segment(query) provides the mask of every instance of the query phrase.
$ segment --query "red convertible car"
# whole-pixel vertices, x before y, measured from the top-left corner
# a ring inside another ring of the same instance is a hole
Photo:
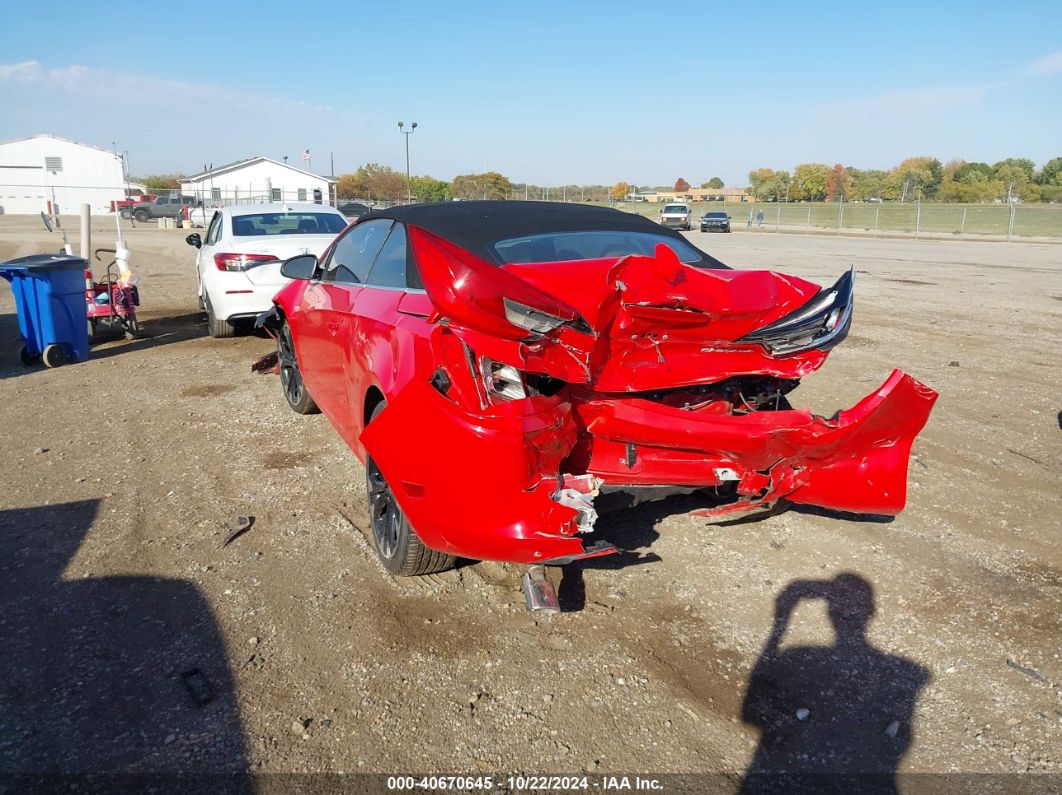
[[[728,518],[795,502],[855,513],[896,514],[904,507],[909,450],[936,400],[937,393],[898,370],[854,407],[825,418],[791,406],[786,396],[843,340],[853,319],[853,273],[827,288],[771,271],[731,269],[694,247],[684,236],[642,217],[605,208],[538,202],[462,202],[375,210],[348,227],[318,260],[312,254],[288,259],[281,272],[294,280],[276,295],[274,310],[260,319],[278,338],[278,365],[284,397],[297,413],[322,411],[365,466],[372,528],[379,556],[387,570],[402,576],[440,571],[459,557],[533,564],[559,564],[616,551],[607,541],[594,541],[595,497],[608,490],[707,489],[715,498],[703,515]]]

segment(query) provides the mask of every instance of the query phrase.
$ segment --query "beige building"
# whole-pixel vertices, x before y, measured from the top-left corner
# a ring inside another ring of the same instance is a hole
[[[684,192],[661,192],[644,194],[645,202],[662,203],[678,201],[691,202],[700,202],[716,200],[731,202],[750,202],[755,199],[743,188],[691,188]]]

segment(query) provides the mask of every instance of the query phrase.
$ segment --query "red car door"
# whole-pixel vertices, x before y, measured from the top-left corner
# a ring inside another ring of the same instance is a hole
[[[430,302],[422,290],[411,290],[407,285],[407,267],[409,260],[405,227],[400,223],[395,223],[373,264],[364,287],[357,297],[351,322],[351,360],[349,384],[351,406],[359,406],[371,385],[379,386],[386,396],[391,396],[412,378],[415,359],[413,348],[416,337],[428,335],[430,328],[425,319],[430,312]]]
[[[354,226],[336,241],[324,263],[320,278],[307,286],[300,307],[302,316],[296,326],[296,342],[306,385],[317,404],[348,443],[353,444],[356,437],[352,424],[347,382],[349,357],[351,348],[350,320],[357,296],[373,262],[392,224],[391,220],[379,219]]]

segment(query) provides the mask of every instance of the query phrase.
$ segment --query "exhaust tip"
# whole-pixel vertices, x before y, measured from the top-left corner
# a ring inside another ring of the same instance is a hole
[[[545,567],[541,565],[534,565],[528,567],[523,575],[522,580],[526,607],[531,613],[556,614],[560,612],[559,600],[554,585],[546,576]]]

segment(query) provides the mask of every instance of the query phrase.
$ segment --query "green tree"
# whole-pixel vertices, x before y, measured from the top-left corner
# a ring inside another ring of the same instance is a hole
[[[890,172],[890,180],[894,189],[898,190],[900,200],[932,198],[941,182],[943,177],[943,168],[938,158],[926,157],[914,157],[905,159]]]
[[[720,189],[725,187],[723,180],[716,175],[700,185],[700,189]]]
[[[1044,164],[1040,172],[1038,182],[1042,185],[1058,186],[1062,184],[1062,157],[1057,157]]]
[[[145,186],[149,192],[155,192],[167,190],[176,190],[181,188],[179,180],[185,176],[177,173],[177,175],[155,175],[139,178],[130,178],[130,182],[136,182]]]
[[[771,184],[775,176],[775,172],[769,168],[760,168],[749,172],[748,176],[750,185],[750,190],[755,198],[759,198],[771,191]]]
[[[512,184],[508,178],[497,172],[487,172],[480,174],[458,175],[450,182],[450,192],[453,197],[464,199],[510,199],[512,192]]]
[[[790,197],[796,199],[821,200],[825,197],[827,178],[830,170],[827,165],[820,163],[805,163],[797,166],[794,171],[793,188],[790,192]]]
[[[990,181],[993,177],[993,171],[992,167],[985,163],[977,162],[966,162],[954,173],[954,181],[965,184],[984,183]]]
[[[872,169],[862,170],[851,168],[849,170],[850,184],[850,199],[864,201],[883,198],[888,174],[885,170]]]
[[[1025,186],[1031,183],[1031,177],[1029,172],[1023,165],[1013,161],[1009,162],[1002,161],[993,167],[995,180],[1001,183],[1003,187],[1004,199],[1010,201],[1021,195]]]
[[[418,201],[425,203],[444,202],[450,200],[450,187],[448,182],[427,176],[418,176],[411,179],[413,197]]]
[[[407,191],[405,175],[391,168],[375,163],[361,165],[353,174],[340,175],[337,181],[337,193],[344,198],[354,198],[381,199],[395,201],[405,198]]]
[[[1024,182],[1030,182],[1034,181],[1035,166],[1032,160],[1021,158],[1008,158],[998,162],[993,165],[993,170],[996,178],[1000,178],[1000,170],[1007,167],[1019,170],[1023,173]],[[1009,172],[1010,176],[1014,176],[1016,172]]]
[[[1053,203],[1062,202],[1062,185],[1043,185],[1041,188],[1041,200],[1045,202],[1051,202]]]
[[[762,186],[763,193],[764,197],[770,198],[776,201],[784,201],[789,194],[791,183],[791,174],[786,170],[779,170],[774,172],[770,180]]]
[[[1018,190],[1018,194],[1022,201],[1027,203],[1032,202],[1041,202],[1043,195],[1043,187],[1033,182],[1025,182]]]

